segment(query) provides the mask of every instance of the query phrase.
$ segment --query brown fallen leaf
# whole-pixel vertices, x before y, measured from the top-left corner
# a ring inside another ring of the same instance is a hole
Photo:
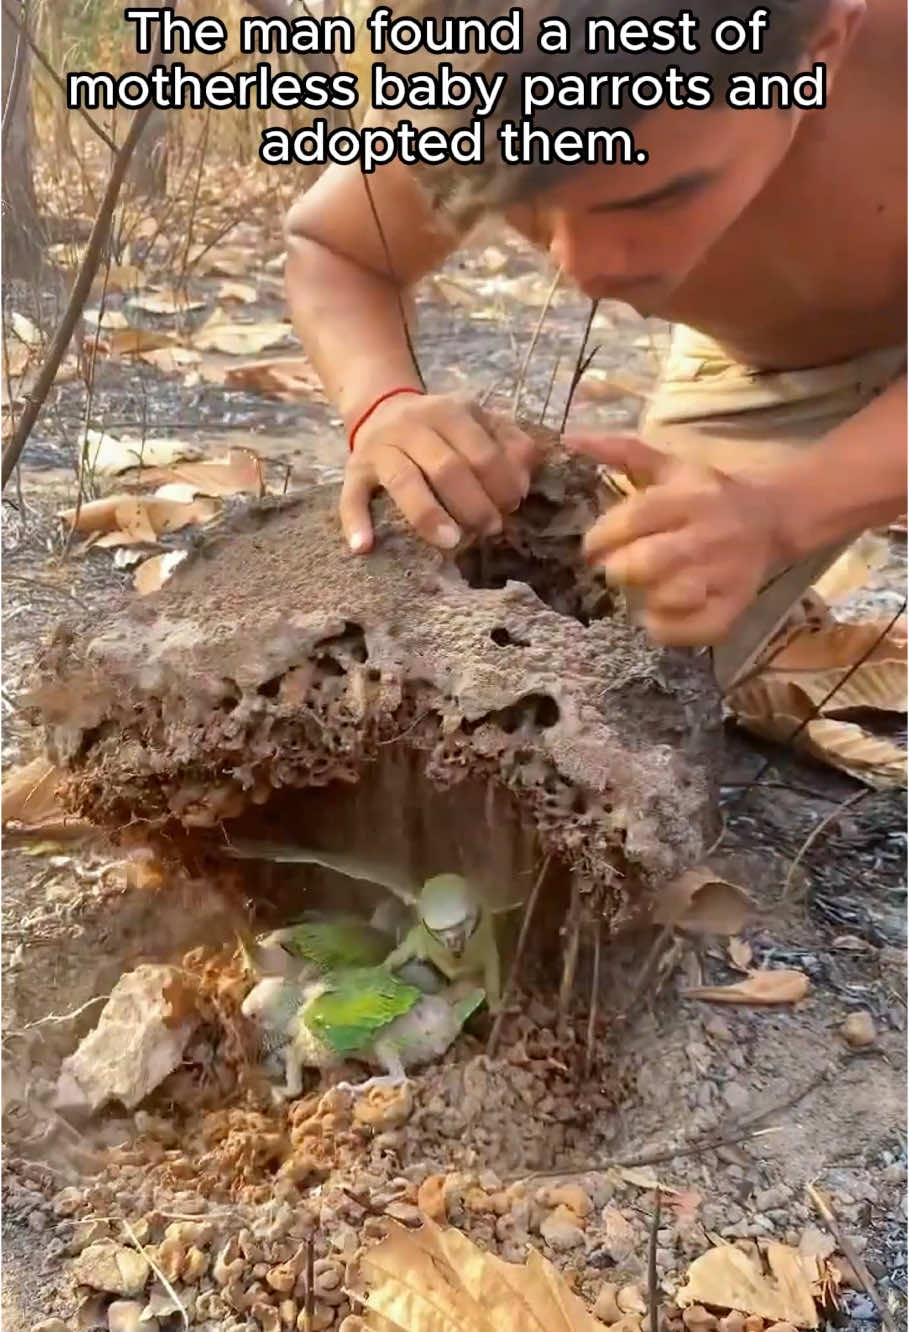
[[[85,503],[78,510],[74,508],[58,513],[60,520],[80,533],[101,533],[125,539],[106,540],[103,535],[96,541],[97,545],[109,546],[142,543],[155,544],[159,535],[179,530],[190,525],[202,525],[212,520],[218,512],[218,506],[213,500],[203,497],[188,503],[162,498],[141,499],[134,496],[120,494]]]
[[[730,961],[733,967],[747,973],[751,965],[753,958],[751,946],[747,941],[737,937],[729,938],[727,950]]]
[[[735,1245],[725,1244],[710,1250],[692,1263],[688,1272],[688,1283],[676,1293],[676,1303],[682,1308],[697,1304],[718,1309],[734,1310],[773,1321],[787,1322],[797,1327],[816,1328],[820,1322],[816,1302],[821,1293],[822,1271],[816,1258],[802,1255],[795,1249],[780,1243],[767,1243],[765,1255],[766,1271],[760,1260],[760,1254],[746,1253]]]
[[[46,757],[38,757],[28,763],[13,769],[3,781],[0,791],[3,824],[14,822],[38,828],[49,819],[55,819],[61,815],[55,791],[61,775],[60,770]]]
[[[131,299],[126,303],[132,308],[158,315],[174,315],[204,308],[206,301],[188,297],[186,293],[174,290],[159,290],[152,289]]]
[[[8,320],[13,336],[27,346],[34,348],[40,347],[43,341],[43,335],[40,329],[31,319],[17,312],[13,312]]]
[[[186,557],[187,552],[178,550],[155,556],[145,561],[136,568],[133,580],[134,586],[139,595],[148,595],[160,589],[176,568]]]
[[[138,352],[138,357],[144,362],[155,366],[165,373],[177,373],[199,364],[201,360],[201,353],[193,349],[179,346],[166,346]]]
[[[176,464],[161,474],[161,479],[170,482],[182,482],[192,485],[198,494],[208,496],[224,496],[238,494],[251,494],[261,497],[265,490],[261,459],[251,450],[242,448],[232,448],[224,458]]]
[[[220,283],[217,292],[217,299],[227,301],[233,301],[244,304],[254,303],[258,296],[255,286],[249,283],[230,280],[226,280]]]
[[[419,1230],[409,1230],[392,1223],[387,1237],[364,1254],[347,1289],[366,1306],[361,1315],[364,1328],[384,1332],[602,1332],[602,1325],[592,1317],[555,1268],[533,1248],[522,1266],[510,1264],[478,1248],[457,1229],[443,1229],[427,1219]]]
[[[102,346],[108,355],[121,357],[138,356],[164,348],[180,346],[179,340],[172,335],[162,331],[129,327],[103,332]]]
[[[700,986],[683,991],[686,998],[753,1005],[768,1005],[799,1002],[808,993],[810,986],[808,976],[796,970],[781,969],[777,970],[762,970],[750,972],[745,980],[724,986]]]
[[[211,318],[204,323],[191,337],[192,346],[202,351],[218,351],[229,355],[244,356],[255,355],[288,339],[293,331],[290,322],[267,321],[247,324],[227,321],[222,310],[216,310]]]
[[[303,397],[324,401],[324,390],[310,363],[304,357],[286,357],[258,360],[228,368],[223,376],[223,381],[228,387],[241,388],[283,401],[292,401]]]
[[[698,866],[684,872],[664,887],[654,908],[653,917],[656,923],[680,928],[692,933],[733,935],[739,933],[746,923],[751,902],[741,888],[721,878],[706,866]]]

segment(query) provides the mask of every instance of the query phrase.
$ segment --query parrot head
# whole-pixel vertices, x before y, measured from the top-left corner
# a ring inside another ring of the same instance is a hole
[[[455,957],[461,956],[480,921],[481,907],[466,879],[456,874],[442,874],[429,879],[424,883],[419,900],[419,912],[422,923],[429,933],[435,938]]]

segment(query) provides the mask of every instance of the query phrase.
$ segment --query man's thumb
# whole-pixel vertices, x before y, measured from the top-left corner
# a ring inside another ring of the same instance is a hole
[[[612,468],[624,470],[639,485],[652,484],[658,480],[670,461],[669,456],[653,448],[635,436],[613,435],[574,434],[564,437],[563,444],[567,451],[579,454]]]

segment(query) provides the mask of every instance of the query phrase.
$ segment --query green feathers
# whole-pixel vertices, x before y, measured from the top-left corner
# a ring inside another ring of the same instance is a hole
[[[389,972],[380,967],[372,968],[361,967],[347,970],[324,978],[322,991],[306,1004],[303,1019],[307,1027],[321,1040],[342,1056],[364,1050],[381,1030],[396,1019],[410,1012],[423,996],[419,989],[398,980]]]
[[[354,916],[313,916],[305,917],[298,922],[269,936],[263,943],[277,943],[293,956],[317,968],[319,972],[331,972],[342,968],[379,966],[388,954],[394,943],[385,932]]]

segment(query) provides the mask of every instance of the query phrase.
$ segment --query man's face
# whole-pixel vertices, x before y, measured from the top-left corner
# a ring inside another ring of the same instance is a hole
[[[622,301],[644,314],[656,312],[701,262],[706,254],[760,192],[786,154],[798,123],[798,112],[762,111],[660,109],[643,117],[635,127],[636,144],[650,154],[644,165],[598,165],[579,170],[537,201],[535,212],[545,226],[552,258],[589,297]]]

